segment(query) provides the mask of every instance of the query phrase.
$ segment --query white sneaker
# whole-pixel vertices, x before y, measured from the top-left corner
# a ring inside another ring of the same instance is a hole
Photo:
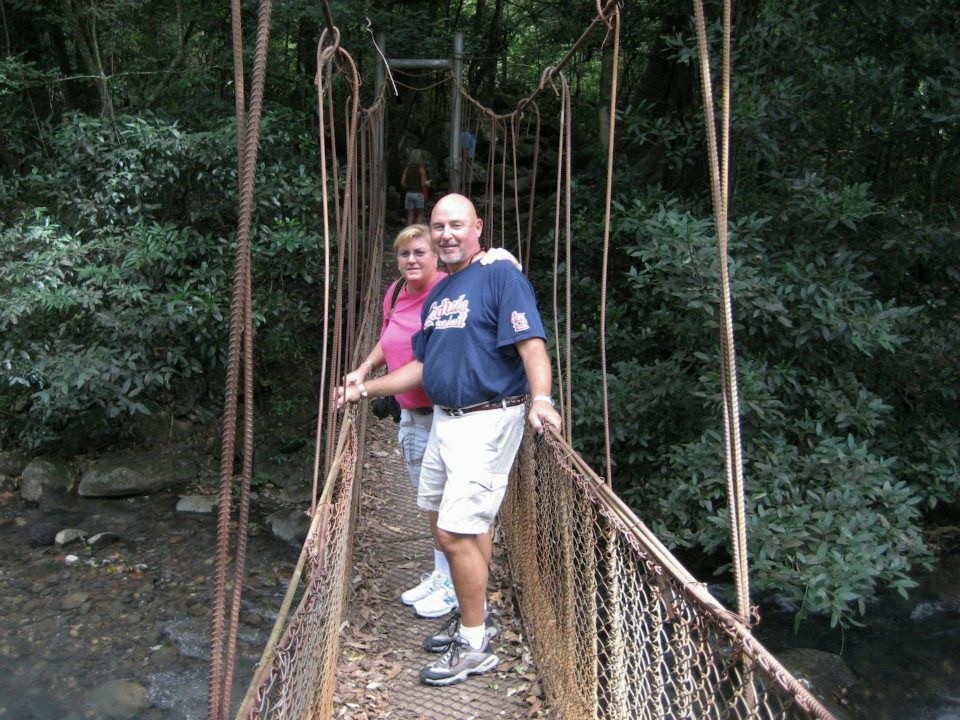
[[[416,586],[402,593],[401,600],[405,605],[412,605],[416,602],[428,596],[439,588],[443,587],[448,578],[435,569],[432,573],[424,573],[421,577],[421,582]]]
[[[419,618],[436,618],[441,617],[458,608],[459,606],[455,591],[451,582],[447,579],[444,584],[430,594],[413,604],[414,612]]]

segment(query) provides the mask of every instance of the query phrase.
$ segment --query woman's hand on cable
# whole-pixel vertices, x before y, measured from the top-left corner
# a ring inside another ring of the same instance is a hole
[[[365,364],[345,375],[345,384],[348,386],[354,386],[365,381],[368,372],[369,366]]]
[[[363,361],[358,367],[346,375],[344,379],[347,386],[354,386],[363,383],[369,374],[374,368],[374,362],[369,359]]]
[[[484,255],[480,260],[481,265],[486,265],[498,261],[511,261],[517,270],[522,270],[522,265],[514,255],[504,248],[500,247],[495,247],[486,251]]]

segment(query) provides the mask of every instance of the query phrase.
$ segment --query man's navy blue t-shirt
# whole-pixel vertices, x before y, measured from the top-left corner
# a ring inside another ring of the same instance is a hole
[[[496,262],[486,265],[475,262],[439,282],[428,296],[421,311],[422,329],[412,339],[415,357],[423,363],[422,386],[435,405],[460,407],[530,392],[524,366],[514,344],[520,340],[545,337],[533,289],[528,279],[509,262]]]

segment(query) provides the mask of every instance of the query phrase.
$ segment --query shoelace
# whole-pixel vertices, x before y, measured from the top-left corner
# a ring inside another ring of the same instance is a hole
[[[455,612],[451,617],[440,629],[435,635],[443,635],[445,632],[451,639],[455,637],[455,628],[458,627],[460,620],[459,612]]]
[[[438,663],[440,665],[446,665],[451,668],[456,665],[459,659],[461,643],[461,639],[455,635]]]

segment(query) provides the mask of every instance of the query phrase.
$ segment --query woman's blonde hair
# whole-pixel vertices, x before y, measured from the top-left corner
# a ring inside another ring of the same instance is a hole
[[[394,250],[398,250],[418,236],[423,236],[428,242],[432,250],[434,249],[431,241],[429,229],[425,224],[413,224],[405,227],[397,235],[393,245]]]

